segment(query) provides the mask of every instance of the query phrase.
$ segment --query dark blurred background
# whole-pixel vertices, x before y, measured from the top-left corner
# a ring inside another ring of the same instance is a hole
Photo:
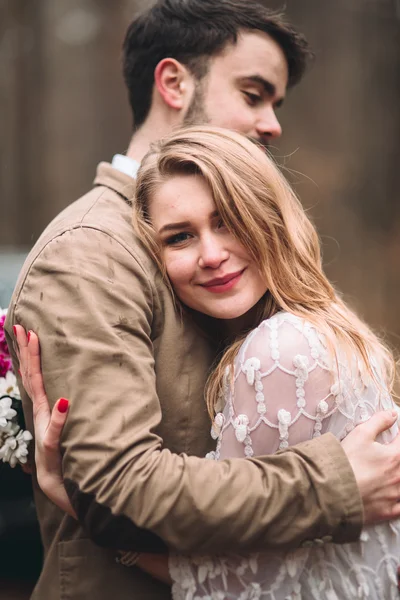
[[[318,226],[323,242],[326,269],[330,277],[373,326],[384,329],[396,344],[400,331],[400,321],[397,314],[400,285],[398,258],[400,254],[399,158],[400,142],[400,0],[286,0],[286,11],[290,20],[306,34],[316,54],[315,63],[299,87],[293,89],[281,111],[284,134],[275,153],[287,167],[299,173],[293,177],[298,193]],[[64,207],[89,188],[98,162],[126,149],[131,132],[131,120],[121,75],[120,50],[122,38],[136,8],[150,4],[149,0],[0,0],[0,98],[0,198],[1,204],[0,251],[29,249],[47,223]],[[13,273],[18,267],[18,258],[1,258],[1,268]],[[266,4],[274,8],[283,6],[281,2],[266,0]]]
[[[274,150],[279,162],[291,170],[290,177],[302,201],[317,225],[322,239],[326,272],[353,307],[394,345],[400,348],[399,296],[400,220],[399,190],[400,186],[400,0],[286,0],[286,15],[307,36],[316,55],[315,63],[300,85],[292,90],[280,114],[285,134]],[[97,163],[125,150],[131,134],[131,120],[121,75],[120,51],[123,35],[135,11],[152,2],[145,0],[0,0],[0,306],[7,303],[21,261],[48,222],[65,206],[76,199],[90,187]],[[265,5],[282,9],[282,2],[265,0]]]

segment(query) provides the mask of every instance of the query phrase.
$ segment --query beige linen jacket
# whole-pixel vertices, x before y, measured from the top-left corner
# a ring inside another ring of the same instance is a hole
[[[39,333],[45,385],[51,403],[61,396],[70,399],[71,407],[62,439],[63,468],[67,490],[80,522],[62,514],[41,492],[34,480],[37,508],[45,551],[44,569],[32,597],[36,600],[100,600],[169,599],[170,589],[135,568],[128,568],[115,563],[115,549],[162,551],[167,546],[181,552],[211,553],[297,547],[307,540],[329,536],[338,544],[358,539],[362,523],[362,506],[352,471],[338,441],[329,434],[273,456],[216,462],[200,458],[214,446],[209,434],[210,426],[202,394],[215,349],[187,317],[180,318],[163,280],[132,231],[129,200],[134,194],[134,181],[102,162],[92,190],[61,213],[46,229],[25,262],[11,304],[6,323],[8,341],[12,347],[12,325],[18,323]],[[23,393],[23,404],[28,428],[32,430],[31,400]],[[13,350],[14,367],[18,360]]]

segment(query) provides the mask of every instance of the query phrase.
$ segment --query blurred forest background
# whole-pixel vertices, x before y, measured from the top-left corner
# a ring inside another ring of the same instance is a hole
[[[286,0],[286,15],[307,37],[316,55],[315,62],[301,84],[292,90],[279,114],[285,133],[274,149],[277,160],[291,171],[290,177],[302,201],[317,225],[323,243],[325,268],[330,278],[365,319],[400,349],[400,319],[398,315],[400,291],[400,198],[400,0]],[[120,50],[125,31],[136,10],[151,4],[148,0],[0,0],[0,306],[7,303],[22,260],[48,222],[62,209],[89,189],[94,176],[96,164],[127,148],[131,132],[131,118],[121,75]],[[20,554],[15,561],[20,572],[27,572]],[[282,8],[282,1],[264,0],[272,8]],[[0,599],[15,597],[2,585]]]
[[[399,157],[400,143],[400,0],[286,0],[286,12],[290,20],[306,34],[316,54],[315,62],[301,84],[292,90],[280,113],[284,134],[274,150],[279,161],[294,172],[290,178],[317,225],[323,242],[325,266],[329,276],[346,297],[374,327],[387,332],[393,342],[400,348],[400,320],[398,315],[400,287],[399,263],[400,251]],[[0,200],[1,204],[0,241],[2,272],[17,269],[20,258],[10,254],[9,250],[27,251],[45,226],[60,210],[87,190],[91,184],[97,163],[127,149],[131,128],[131,121],[120,69],[120,51],[123,35],[135,11],[150,4],[148,0],[0,0],[0,98]],[[282,8],[282,1],[264,0],[271,8]]]

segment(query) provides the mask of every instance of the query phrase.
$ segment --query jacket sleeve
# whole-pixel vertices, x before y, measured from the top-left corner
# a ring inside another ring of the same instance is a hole
[[[152,325],[155,291],[140,262],[119,242],[104,232],[86,226],[67,231],[49,242],[31,266],[16,302],[13,321],[37,332],[41,342],[42,362],[46,388],[51,404],[63,396],[70,399],[71,407],[62,440],[63,469],[67,491],[81,522],[92,539],[100,545],[129,550],[159,550],[164,546],[143,530],[156,535],[168,546],[180,552],[215,553],[229,550],[246,551],[276,547],[295,548],[305,539],[330,535],[338,544],[358,539],[362,524],[362,506],[352,470],[338,441],[330,434],[273,456],[250,459],[232,459],[218,462],[173,453],[164,448],[156,430],[162,417],[156,387],[152,340]]]

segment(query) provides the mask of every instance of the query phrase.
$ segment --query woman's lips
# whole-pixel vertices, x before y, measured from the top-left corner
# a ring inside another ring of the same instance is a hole
[[[216,278],[200,285],[208,291],[215,293],[223,293],[233,288],[240,279],[245,269],[241,269],[243,270],[233,273],[229,274],[221,278]]]

